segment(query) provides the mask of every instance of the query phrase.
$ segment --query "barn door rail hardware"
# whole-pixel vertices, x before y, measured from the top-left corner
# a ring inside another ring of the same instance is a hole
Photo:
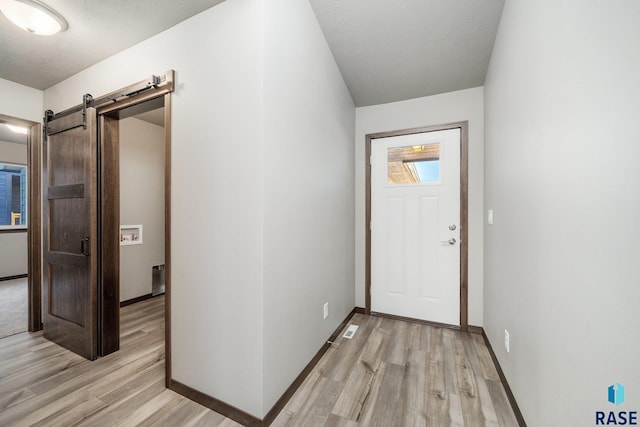
[[[81,111],[83,112],[83,116],[86,116],[86,110],[91,107],[96,108],[113,104],[119,101],[130,98],[149,92],[169,92],[173,91],[174,83],[174,73],[173,69],[158,75],[153,75],[149,78],[138,82],[124,88],[100,97],[94,98],[89,94],[84,95],[81,104],[58,113],[51,116],[45,116],[49,121]],[[83,125],[86,129],[86,120],[83,120]]]

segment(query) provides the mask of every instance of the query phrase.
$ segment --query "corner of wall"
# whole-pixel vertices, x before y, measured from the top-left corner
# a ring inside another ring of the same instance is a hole
[[[308,1],[280,0],[264,3],[264,123],[263,181],[264,233],[263,251],[264,259],[264,408],[266,414],[353,308],[353,186],[353,162],[352,139],[354,124],[354,108],[353,103],[315,16]],[[323,320],[323,303],[329,303],[329,319]]]

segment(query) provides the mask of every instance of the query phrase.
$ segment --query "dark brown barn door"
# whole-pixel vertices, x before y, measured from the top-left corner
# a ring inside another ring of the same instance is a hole
[[[47,123],[47,135],[43,146],[44,186],[44,252],[43,321],[44,337],[90,360],[97,358],[97,169],[97,139],[96,110],[90,107],[77,112],[59,117],[55,116]]]

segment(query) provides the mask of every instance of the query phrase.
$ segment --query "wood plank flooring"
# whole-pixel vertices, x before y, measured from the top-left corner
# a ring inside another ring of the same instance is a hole
[[[511,427],[517,424],[491,358],[481,336],[418,324],[357,314],[351,322],[360,326],[353,339],[338,338],[275,420],[272,426],[496,426]],[[158,297],[121,308],[121,350],[109,356],[90,362],[44,339],[41,334],[19,334],[0,340],[0,426],[240,426],[233,421],[164,388],[164,297]]]
[[[488,350],[481,336],[422,324],[356,314],[350,323],[360,325],[352,340],[339,337],[314,369],[274,422],[272,426],[385,426],[487,426],[518,427],[517,422]]]
[[[44,339],[41,334],[19,334],[0,340],[0,426],[215,426],[230,427],[238,424],[165,388],[164,383],[164,296],[121,308],[121,350],[106,357],[90,362]]]

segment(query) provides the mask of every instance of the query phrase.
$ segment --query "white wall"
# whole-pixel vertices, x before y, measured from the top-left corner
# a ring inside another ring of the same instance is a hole
[[[28,270],[28,257],[27,234],[26,230],[22,232],[0,234],[0,278],[27,274]],[[3,141],[0,141],[0,162],[5,162],[23,164],[27,164],[27,145]]]
[[[595,425],[595,411],[640,410],[640,344],[637,329],[640,319],[640,264],[638,258],[640,203],[639,132],[636,124],[640,115],[640,48],[640,3],[634,0],[599,1],[570,0],[506,1],[485,87],[486,142],[485,147],[485,208],[495,210],[494,225],[485,227],[485,328],[529,427]],[[607,387],[616,381],[627,386],[626,401],[619,409],[607,402]],[[503,344],[504,328],[510,331],[511,352],[506,354]]]
[[[355,291],[356,305],[361,307],[365,305],[365,167],[365,134],[462,121],[469,121],[469,184],[469,265],[468,289],[469,295],[469,325],[483,326],[483,221],[483,87],[475,88],[432,96],[373,106],[356,108],[355,155],[356,218],[355,225],[356,240],[355,253],[355,266],[356,272]]]
[[[273,0],[265,3],[264,73],[264,358],[265,412],[269,410],[286,389],[354,307],[353,285],[354,281],[354,224],[353,156],[354,105],[309,3],[298,0]],[[329,318],[323,321],[323,305],[329,302]]]
[[[43,91],[27,87],[4,79],[0,79],[0,114],[33,121],[40,122],[43,114]],[[5,277],[27,273],[27,238],[26,233],[16,233],[8,234],[0,234],[0,277]],[[2,143],[3,147],[0,156],[0,160],[11,161],[26,164],[26,144],[24,148],[24,154],[16,154],[15,151],[21,151],[23,147],[14,147],[19,144]],[[16,159],[16,160],[3,159],[6,155]]]
[[[27,144],[18,143],[5,141],[0,140],[0,162],[5,162],[26,165],[27,163],[27,156],[28,152],[27,148]]]
[[[177,70],[177,83],[172,110],[172,378],[200,391],[262,418],[353,307],[353,151],[354,107],[308,3],[296,1],[233,0],[221,4],[96,65],[45,91],[45,107],[58,111],[78,104],[84,92],[98,96],[170,68]],[[330,302],[330,319],[322,321],[322,303]]]
[[[165,224],[164,210],[165,206],[165,157],[164,153],[165,145],[164,128],[132,117],[119,121],[120,161],[120,219],[122,225],[132,225],[141,224],[143,228],[143,243],[139,245],[128,245],[120,246],[120,301],[125,301],[152,293],[152,266],[164,264]]]
[[[0,78],[0,114],[8,115],[20,119],[30,120],[39,123],[42,121],[43,113],[43,91],[35,89],[6,80]]]
[[[27,236],[27,232],[20,232],[18,233],[6,233],[0,234],[0,278],[8,277],[27,274],[28,270],[27,257],[28,253]]]
[[[177,70],[177,82],[172,108],[172,314],[172,365],[173,379],[260,417],[263,413],[262,390],[262,154],[262,2],[258,0],[234,0],[224,2],[166,31],[101,62],[45,91],[45,106],[56,111],[77,105],[85,92],[99,96],[168,69]]]

